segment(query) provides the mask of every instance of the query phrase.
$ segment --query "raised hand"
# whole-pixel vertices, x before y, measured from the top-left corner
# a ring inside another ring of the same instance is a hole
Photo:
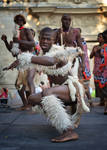
[[[3,42],[7,41],[7,37],[4,33],[1,37],[1,40],[5,41]]]
[[[2,70],[4,71],[9,70],[8,67],[4,67]]]

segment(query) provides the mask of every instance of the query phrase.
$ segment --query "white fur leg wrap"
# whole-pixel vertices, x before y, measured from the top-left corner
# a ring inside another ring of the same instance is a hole
[[[68,79],[67,82],[68,82],[68,86],[70,91],[70,96],[73,102],[76,100],[75,94],[76,96],[76,90],[75,86],[74,86],[72,81],[70,80],[72,79]]]
[[[60,99],[59,99],[53,95],[49,95],[51,96],[47,96],[42,98],[42,102],[41,103],[43,108],[46,113],[46,115],[49,121],[51,122],[52,126],[54,126],[58,131],[62,133],[63,131],[68,129],[68,128],[72,126],[72,124],[70,118],[70,114],[69,116],[64,108],[64,106]]]
[[[90,110],[86,104],[84,98],[84,90],[83,85],[79,82],[77,82],[77,86],[79,87],[80,94],[82,107],[85,112],[90,112]]]

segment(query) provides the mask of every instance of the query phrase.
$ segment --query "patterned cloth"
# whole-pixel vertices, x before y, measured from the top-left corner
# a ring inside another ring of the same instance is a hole
[[[86,41],[84,41],[84,38],[82,43],[85,55],[85,71],[83,73],[85,79],[88,80],[91,78],[91,74],[90,70],[89,61],[88,54]]]
[[[40,51],[40,46],[38,41],[36,41],[35,44],[34,51],[32,53],[35,55],[39,55]]]
[[[101,49],[102,58],[101,55],[99,58],[97,54],[97,56],[95,56],[95,60],[94,73],[93,71],[94,75],[95,82],[98,82],[99,83],[99,87],[102,88],[104,88],[107,84],[107,65],[103,65],[105,64],[105,60],[104,49]]]
[[[81,37],[81,43],[82,43],[85,56],[85,62],[84,60],[85,64],[85,71],[80,74],[82,74],[82,78],[87,79],[85,80],[90,80],[91,76],[90,68],[88,54],[87,43],[86,42],[83,37],[82,39]],[[75,40],[74,42],[77,47],[77,43]],[[78,60],[82,63],[81,61],[83,60]],[[81,67],[82,67],[82,66],[81,65]]]

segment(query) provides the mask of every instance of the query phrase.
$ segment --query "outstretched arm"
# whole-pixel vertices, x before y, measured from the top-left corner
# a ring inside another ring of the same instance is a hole
[[[59,64],[63,64],[63,61],[65,65],[70,58],[70,61],[73,61],[74,58],[78,56],[78,55],[82,53],[80,49],[78,47],[78,51],[77,48],[72,48],[70,49],[63,50],[65,49],[63,49],[60,51],[50,53],[43,56],[34,56],[33,54],[29,53],[23,53],[19,55],[18,54],[18,58],[20,62],[20,63],[22,66],[27,65],[29,65],[30,63],[39,64],[37,65],[51,66],[56,65],[60,67]]]
[[[32,56],[31,61],[31,63],[42,65],[47,66],[52,66],[58,63],[60,61],[55,57],[41,56],[36,56],[38,57]]]
[[[12,70],[18,66],[19,65],[19,61],[17,60],[14,61],[14,62],[7,67],[3,68],[3,71],[11,69]]]

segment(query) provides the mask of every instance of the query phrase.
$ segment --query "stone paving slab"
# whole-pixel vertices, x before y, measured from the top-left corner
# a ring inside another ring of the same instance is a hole
[[[24,113],[22,113],[18,119],[17,117],[17,121],[16,119],[13,124],[17,124],[20,125],[21,123],[21,125],[25,124],[30,125],[42,125],[40,124],[45,125],[47,124],[47,122],[46,118],[42,115],[34,114],[32,114],[28,112]]]
[[[51,143],[50,139],[56,136],[58,136],[58,132],[52,127],[50,125],[43,116],[39,115],[31,114],[30,112],[24,111],[20,111],[10,110],[10,112],[0,113],[0,150],[51,150],[60,150],[58,149],[65,150],[107,150],[107,116],[103,115],[103,107],[94,107],[90,113],[83,114],[81,120],[79,128],[75,130],[79,135],[80,136],[79,140],[75,141],[71,141],[63,143]]]

